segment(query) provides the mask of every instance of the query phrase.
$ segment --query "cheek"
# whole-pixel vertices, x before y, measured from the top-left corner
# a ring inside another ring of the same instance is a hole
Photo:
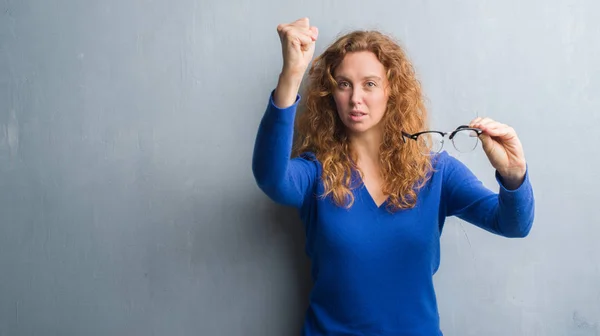
[[[338,92],[333,94],[333,98],[337,108],[339,109],[347,105],[348,99],[347,94],[345,94],[341,92]]]
[[[378,112],[383,113],[387,106],[387,97],[382,93],[377,93],[372,95],[367,103],[370,107],[370,108],[375,110]],[[371,111],[374,112],[376,111]]]

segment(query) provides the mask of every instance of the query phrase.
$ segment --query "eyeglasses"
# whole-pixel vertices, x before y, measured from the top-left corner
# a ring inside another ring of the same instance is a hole
[[[465,153],[470,152],[475,149],[479,141],[478,137],[482,134],[482,130],[477,128],[472,128],[465,125],[461,125],[451,132],[444,132],[431,130],[418,132],[413,134],[412,135],[402,131],[404,144],[407,142],[405,138],[415,140],[421,153],[425,155],[429,155],[439,153],[443,149],[444,143],[444,138],[447,136],[452,141],[454,148],[460,152]]]

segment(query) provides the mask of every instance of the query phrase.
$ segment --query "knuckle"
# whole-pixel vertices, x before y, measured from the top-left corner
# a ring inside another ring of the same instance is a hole
[[[290,26],[285,26],[282,30],[284,34],[288,35],[289,36],[293,32],[293,28]]]

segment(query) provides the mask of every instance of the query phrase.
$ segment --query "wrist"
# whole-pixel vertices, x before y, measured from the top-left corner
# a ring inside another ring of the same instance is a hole
[[[299,89],[300,86],[303,78],[303,73],[298,71],[283,69],[279,75],[278,80],[278,85],[284,86],[292,88]]]
[[[284,65],[281,69],[281,71],[279,77],[280,80],[283,80],[295,82],[301,82],[305,72],[306,72],[306,68],[300,67],[292,67],[288,66]]]
[[[274,99],[274,104],[281,108],[286,108],[294,104],[296,100],[300,87],[302,79],[302,76],[295,75],[288,73],[282,72],[279,77],[278,83],[275,90]]]
[[[499,175],[502,179],[503,184],[505,185],[507,189],[512,190],[516,189],[523,183],[525,176],[527,167],[525,165],[524,167],[514,168],[510,170],[502,171],[504,170],[498,170]]]

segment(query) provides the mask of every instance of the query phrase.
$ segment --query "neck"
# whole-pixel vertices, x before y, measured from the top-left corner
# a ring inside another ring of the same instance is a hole
[[[350,145],[358,160],[357,162],[363,162],[367,161],[371,163],[379,163],[379,158],[380,146],[382,142],[382,133],[378,130],[369,130],[371,131],[359,134],[349,134]]]

